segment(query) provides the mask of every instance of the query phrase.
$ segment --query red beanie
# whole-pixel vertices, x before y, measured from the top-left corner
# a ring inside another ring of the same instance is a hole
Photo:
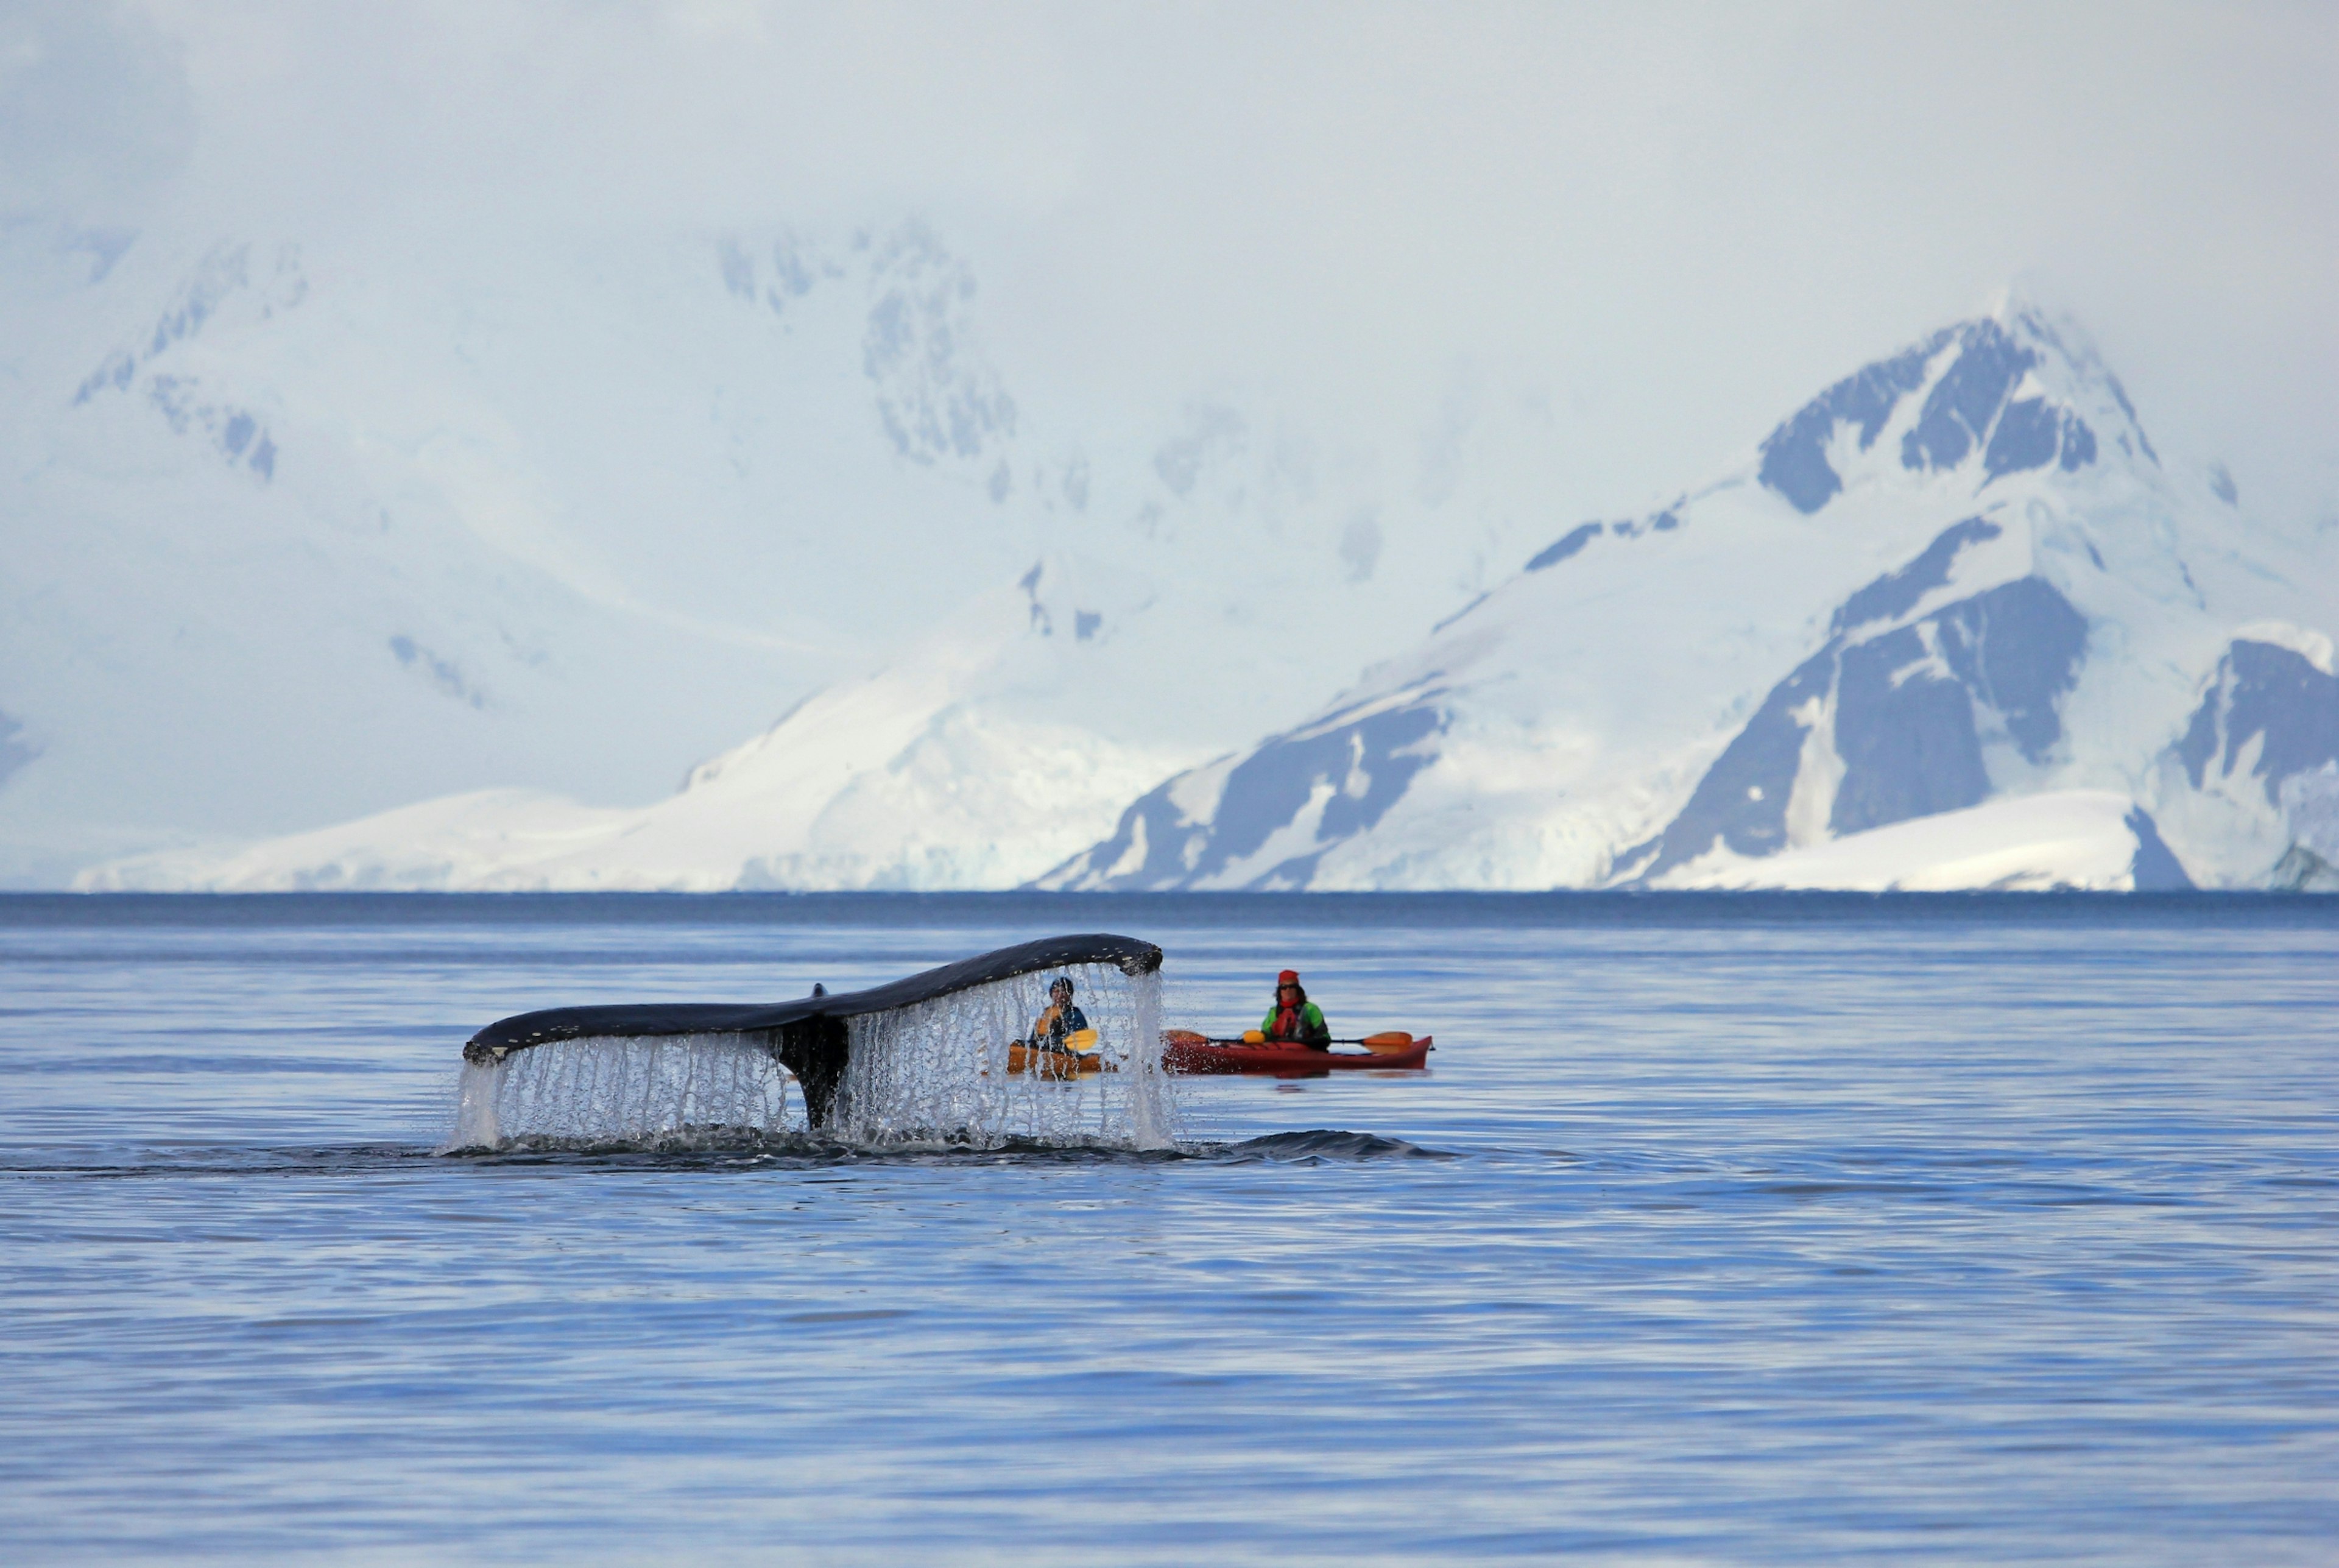
[[[1299,979],[1297,971],[1284,970],[1278,976],[1278,988],[1283,985],[1298,985]]]

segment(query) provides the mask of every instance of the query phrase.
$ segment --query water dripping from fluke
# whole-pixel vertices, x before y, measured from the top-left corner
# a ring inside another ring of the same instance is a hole
[[[452,1128],[441,1153],[818,1155],[823,1149],[943,1153],[1085,1149],[1166,1153],[1178,1149],[1175,1092],[1161,1060],[1159,948],[1124,936],[1059,937],[989,953],[877,988],[769,1005],[662,1004],[561,1009],[508,1018],[480,1031],[466,1047]],[[1067,979],[1090,1031],[1076,1069],[1031,1070],[1067,1057],[1022,1049],[1050,1002],[1050,985]]]

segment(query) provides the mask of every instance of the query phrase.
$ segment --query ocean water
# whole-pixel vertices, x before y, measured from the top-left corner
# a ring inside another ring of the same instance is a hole
[[[1121,1562],[2301,1563],[2339,1561],[2339,899],[2198,897],[681,898],[0,898],[0,1560]],[[568,1001],[775,999],[874,982],[1033,935],[1093,929],[1149,937],[1165,948],[1165,1021],[1226,1031],[1257,1021],[1277,967],[1298,966],[1341,1034],[1398,1027],[1437,1038],[1426,1074],[1179,1082],[1179,1148],[889,1151],[819,1147],[447,1155],[461,1042],[497,1016]]]

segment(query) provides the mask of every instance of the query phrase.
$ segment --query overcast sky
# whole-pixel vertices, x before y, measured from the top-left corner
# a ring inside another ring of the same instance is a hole
[[[1017,379],[1143,408],[1222,385],[1271,386],[1320,409],[1432,389],[1464,366],[1552,393],[1593,513],[1697,481],[1825,382],[1978,304],[2015,278],[2088,325],[2168,450],[2233,462],[2247,502],[2300,524],[2339,516],[2339,5],[763,5],[751,0],[368,0],[362,5],[238,0],[0,0],[0,214],[56,209],[94,223],[189,221],[288,236],[422,221],[477,226],[800,224],[830,232],[911,212],[929,216],[978,269],[986,330]]]

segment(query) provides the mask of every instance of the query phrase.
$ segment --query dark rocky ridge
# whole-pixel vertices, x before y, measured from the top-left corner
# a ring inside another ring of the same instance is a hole
[[[2174,750],[2195,788],[2204,787],[2213,763],[2220,774],[2234,772],[2253,740],[2262,741],[2248,774],[2260,780],[2268,804],[2275,804],[2284,781],[2339,759],[2339,677],[2325,673],[2291,648],[2250,639],[2236,639],[2228,646],[2185,734]]]
[[[1860,450],[1870,450],[1902,399],[1923,385],[1932,360],[1954,341],[1959,351],[1929,392],[1916,424],[1903,437],[1900,460],[1911,471],[1955,468],[1979,449],[1989,478],[2058,464],[2073,471],[2097,459],[2096,435],[2076,413],[2036,397],[2013,399],[2011,394],[2039,358],[1996,321],[1986,319],[1946,330],[1891,358],[1871,364],[1832,386],[1773,430],[1762,445],[1761,481],[1807,514],[1815,512],[1842,489],[1842,481],[1825,455],[1839,426],[1857,426]]]
[[[1679,814],[1657,836],[1620,854],[1616,869],[1642,881],[1708,853],[1718,842],[1737,854],[1760,857],[1787,846],[1786,814],[1812,725],[1804,715],[1816,701],[1834,696],[1832,745],[1843,768],[1827,825],[1836,836],[1979,804],[1990,794],[1983,743],[1999,729],[2030,762],[2043,761],[2062,735],[2058,704],[2075,683],[2087,641],[2086,618],[2045,578],[2025,577],[1948,605],[1911,623],[1862,639],[1860,631],[1903,615],[1948,580],[1956,558],[1967,547],[1999,537],[1999,526],[1979,516],[1950,526],[1911,562],[1854,592],[1834,614],[1827,644],[1776,685],[1705,774]]]
[[[1357,717],[1354,708],[1268,741],[1236,764],[1208,822],[1189,822],[1170,796],[1178,779],[1157,787],[1125,810],[1111,838],[1050,872],[1036,886],[1150,890],[1200,885],[1257,853],[1274,833],[1294,822],[1319,787],[1334,788],[1318,826],[1315,849],[1288,858],[1243,883],[1248,888],[1306,887],[1323,852],[1376,825],[1432,758],[1422,745],[1444,729],[1446,718],[1429,692]],[[1143,861],[1134,870],[1113,873],[1142,833]]]

